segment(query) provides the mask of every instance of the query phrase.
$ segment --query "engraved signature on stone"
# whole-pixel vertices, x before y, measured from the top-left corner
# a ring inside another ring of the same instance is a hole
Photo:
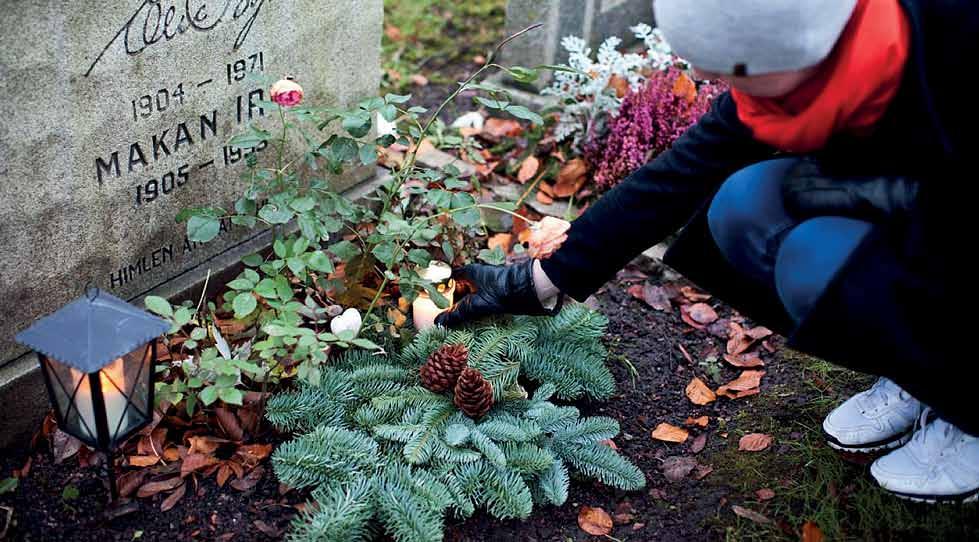
[[[235,40],[233,50],[238,50],[245,42],[266,1],[258,0],[143,0],[134,12],[95,59],[84,75],[88,77],[110,48],[121,40],[126,53],[130,55],[138,55],[152,46],[172,40],[191,30],[206,32],[214,29],[224,22],[228,21],[237,22],[244,18],[244,23]]]

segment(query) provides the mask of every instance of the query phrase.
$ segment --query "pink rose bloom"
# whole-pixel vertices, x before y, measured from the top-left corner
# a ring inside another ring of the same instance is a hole
[[[302,102],[304,96],[304,92],[301,86],[291,79],[284,79],[275,83],[270,90],[271,100],[282,107],[292,107],[298,105]]]

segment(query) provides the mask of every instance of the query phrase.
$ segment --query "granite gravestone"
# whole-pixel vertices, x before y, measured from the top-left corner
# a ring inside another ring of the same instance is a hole
[[[595,49],[608,37],[615,36],[622,38],[626,46],[635,41],[630,28],[640,23],[653,24],[652,0],[509,0],[507,4],[506,23],[506,35],[511,35],[536,23],[542,23],[543,27],[518,40],[511,42],[504,51],[504,64],[529,67],[548,64],[560,64],[567,62],[567,55],[560,43],[564,37],[571,35],[583,38]],[[539,89],[550,83],[550,74],[546,73],[533,85]]]
[[[12,340],[16,332],[79,295],[87,281],[125,299],[135,299],[183,275],[194,274],[203,279],[211,259],[255,240],[256,232],[229,227],[213,242],[201,245],[189,242],[175,217],[182,208],[212,204],[230,206],[243,189],[244,155],[226,142],[251,121],[265,122],[270,113],[261,107],[270,82],[289,74],[305,87],[308,99],[324,105],[348,105],[378,92],[383,0],[133,0],[105,1],[7,0],[0,21],[0,208],[0,294],[5,303],[0,321],[0,367],[24,356]],[[363,168],[335,181],[339,190],[369,176],[375,169]]]

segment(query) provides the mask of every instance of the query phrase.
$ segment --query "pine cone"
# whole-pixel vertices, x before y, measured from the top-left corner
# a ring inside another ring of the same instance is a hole
[[[454,403],[469,417],[478,418],[486,414],[492,407],[494,403],[493,394],[493,386],[477,369],[467,368],[461,374],[455,387]]]
[[[467,366],[468,350],[465,345],[459,344],[442,346],[430,355],[427,361],[420,369],[420,376],[422,384],[426,389],[438,393],[442,393],[453,389],[460,375]]]

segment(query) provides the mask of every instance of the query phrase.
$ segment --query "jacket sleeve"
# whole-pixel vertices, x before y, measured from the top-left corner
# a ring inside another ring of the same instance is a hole
[[[542,267],[554,284],[564,293],[580,301],[594,293],[632,259],[685,225],[726,178],[736,171],[772,155],[774,149],[754,140],[749,129],[738,119],[735,103],[729,93],[724,93],[717,99],[708,113],[678,139],[670,149],[639,169],[601,198],[572,224],[568,240],[551,258],[542,262]]]

